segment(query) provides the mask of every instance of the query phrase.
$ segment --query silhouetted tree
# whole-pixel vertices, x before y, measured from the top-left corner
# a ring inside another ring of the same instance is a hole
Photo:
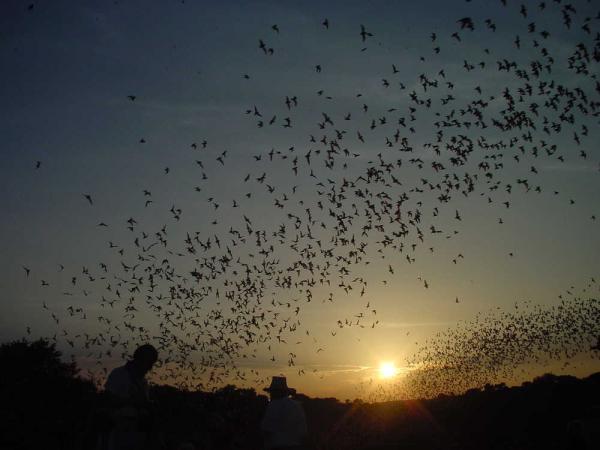
[[[578,448],[580,429],[599,419],[600,372],[583,379],[545,374],[515,388],[500,384],[470,390],[461,395],[441,395],[433,399],[377,403],[341,402],[334,398],[314,399],[299,393],[296,399],[303,403],[313,446],[322,450],[353,450],[407,448],[425,450],[462,448],[475,450],[521,448],[534,449],[563,449]],[[33,342],[19,341],[0,344],[0,449],[74,449],[92,448],[103,420],[111,421],[103,411],[106,398],[96,390],[92,382],[79,378],[76,364],[62,361],[60,352],[47,339]],[[212,392],[188,391],[169,386],[151,386],[151,394],[157,404],[159,425],[166,438],[168,448],[177,448],[181,442],[193,442],[197,449],[260,449],[259,423],[267,404],[267,398],[251,389],[243,389],[229,385]]]
[[[77,377],[77,369],[75,364],[61,361],[61,353],[48,341],[42,339],[34,342],[18,341],[0,344],[0,365],[2,372],[0,379],[0,396],[3,405],[0,411],[0,447],[15,449],[69,449],[77,446],[77,438],[83,430],[90,406],[96,395],[96,390],[92,383]]]

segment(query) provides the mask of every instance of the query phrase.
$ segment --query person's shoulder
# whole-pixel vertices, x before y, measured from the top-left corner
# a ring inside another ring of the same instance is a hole
[[[288,398],[278,398],[276,399],[271,399],[268,404],[267,406],[267,410],[272,414],[278,414],[283,410],[289,408]]]
[[[282,400],[284,400],[281,398],[277,398],[279,399],[270,399],[267,405],[268,408],[274,408],[278,407],[283,404]]]
[[[115,368],[110,372],[106,380],[105,385],[105,390],[118,394],[122,394],[124,389],[126,389],[130,382],[130,377],[126,365],[124,365]]]
[[[126,364],[112,369],[108,376],[108,378],[115,377],[119,377],[128,376]]]

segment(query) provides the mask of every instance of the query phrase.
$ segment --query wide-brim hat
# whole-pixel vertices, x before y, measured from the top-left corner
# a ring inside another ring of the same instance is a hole
[[[271,386],[264,388],[264,391],[269,392],[276,392],[287,393],[292,395],[296,393],[296,390],[287,386],[287,382],[286,377],[280,376],[272,376]]]

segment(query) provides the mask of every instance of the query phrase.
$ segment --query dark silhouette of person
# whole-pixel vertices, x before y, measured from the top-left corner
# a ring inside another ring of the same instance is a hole
[[[600,405],[589,407],[579,418],[569,421],[567,428],[568,450],[586,450],[600,447]]]
[[[148,385],[145,376],[152,368],[158,358],[158,351],[151,344],[144,344],[136,349],[131,360],[124,365],[112,370],[105,383],[105,390],[111,398],[112,407],[111,412],[113,426],[108,437],[107,450],[139,450],[157,447],[157,439],[150,443],[154,428],[154,409],[149,397]]]
[[[305,448],[307,433],[307,428],[305,414],[301,404],[289,397],[296,393],[295,389],[288,388],[286,378],[281,376],[273,376],[270,387],[263,389],[270,394],[270,400],[261,423],[261,428],[266,450],[300,450]]]

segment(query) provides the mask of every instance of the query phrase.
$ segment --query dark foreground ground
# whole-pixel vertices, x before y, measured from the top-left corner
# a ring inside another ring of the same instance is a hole
[[[600,448],[600,440],[586,446],[580,441],[581,427],[597,434],[591,439],[598,439],[600,410],[600,372],[583,379],[547,374],[519,387],[489,386],[457,396],[446,396],[428,400],[369,404],[357,401],[344,403],[332,398],[320,399],[298,396],[306,411],[313,449],[337,450],[388,449],[553,449]],[[98,432],[106,425],[102,411],[106,400],[93,384],[78,377],[76,366],[60,362],[60,354],[44,340],[33,343],[19,342],[0,345],[0,449],[93,449]],[[250,389],[238,389],[230,385],[213,393],[182,391],[168,386],[153,386],[152,393],[157,405],[157,428],[163,436],[168,449],[177,449],[181,443],[193,443],[196,449],[261,449],[259,422],[267,403],[267,398]]]

